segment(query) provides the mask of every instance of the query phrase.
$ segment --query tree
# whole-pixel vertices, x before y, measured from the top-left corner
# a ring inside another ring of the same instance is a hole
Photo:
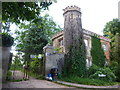
[[[16,33],[21,33],[18,35],[21,35],[16,38],[19,38],[17,46],[18,51],[21,51],[25,53],[37,54],[42,53],[43,49],[43,48],[48,42],[46,38],[45,34],[44,34],[42,29],[34,28],[30,28],[29,30],[18,32]]]
[[[63,29],[61,27],[54,22],[52,17],[47,14],[46,15],[37,17],[38,18],[33,19],[33,21],[28,24],[21,23],[20,26],[21,29],[28,29],[32,27],[36,28],[35,27],[42,29],[44,34],[45,34],[47,39],[49,43],[53,43],[51,41],[52,36],[56,33],[61,31]]]
[[[115,38],[115,42],[113,43],[115,47],[112,49],[113,51],[112,50],[113,54],[114,60],[118,62],[120,65],[120,34],[118,33],[116,33]]]
[[[9,29],[12,23],[14,23],[18,25],[19,24],[22,22],[23,24],[23,22],[26,23],[27,21],[30,22],[34,19],[39,16],[42,10],[43,9],[47,9],[50,4],[51,6],[52,2],[39,2],[41,3],[37,2],[2,2],[2,24],[0,21],[0,26],[2,26],[2,30],[5,30],[2,32],[7,32],[7,34],[9,30],[10,31]],[[28,54],[28,50],[30,50],[31,50],[30,48],[28,49],[29,45],[28,46],[29,42],[27,42],[26,39],[28,40],[30,40],[30,38],[25,38],[27,39],[23,38],[25,35],[26,37],[25,32],[21,32],[23,33],[21,38],[25,39],[25,40],[23,40],[21,41],[25,44],[21,44],[20,47],[22,46],[22,47],[26,47],[27,51]],[[25,50],[26,52],[25,48],[21,49],[23,48],[20,49]],[[26,56],[27,57],[29,55],[26,55]],[[27,61],[29,59],[28,57]],[[43,39],[45,40],[44,37]],[[42,43],[41,45],[43,46]],[[1,38],[1,34],[0,36]]]
[[[115,37],[116,33],[120,33],[120,23],[118,19],[113,19],[113,20],[108,22],[107,24],[106,22],[105,28],[103,30],[104,36],[105,36],[111,39],[111,43],[112,47],[114,47],[112,43],[113,42],[115,41]]]
[[[105,57],[104,52],[101,45],[100,39],[94,36],[92,36],[92,44],[91,53],[92,59],[92,63],[100,67],[103,67],[105,64]]]
[[[105,27],[103,33],[104,31],[104,36],[106,36],[111,39],[111,60],[116,61],[114,62],[118,62],[118,65],[116,70],[115,68],[115,73],[117,77],[117,81],[120,81],[120,21],[117,19],[113,19],[113,20],[108,22]]]
[[[112,68],[114,72],[117,77],[117,81],[120,81],[120,34],[118,33],[116,33],[115,38],[115,42],[113,42],[113,43],[115,47],[112,48],[113,60],[114,58],[114,63],[119,63],[114,65],[116,66],[112,66]],[[111,63],[112,65],[113,63],[113,62]]]
[[[39,16],[41,10],[44,9],[48,9],[48,6],[52,4],[52,2],[39,2],[41,3],[35,2],[2,2],[2,17],[3,15],[2,20],[4,22],[8,22],[9,21],[13,23],[13,22],[18,23],[20,23],[22,19],[23,22],[24,20],[29,21],[35,18],[37,17],[35,16]]]
[[[103,30],[104,36],[105,36],[111,39],[117,34],[115,33],[120,33],[120,23],[118,19],[113,19],[113,20],[108,22],[107,24],[106,22],[105,28]]]
[[[14,70],[21,70],[22,68],[21,57],[20,59],[19,55],[15,55],[13,61],[11,65],[11,69]]]
[[[34,20],[27,24],[22,23],[20,24],[20,28],[22,29],[21,31],[19,30],[16,31],[17,37],[16,36],[17,46],[17,50],[22,52],[25,53],[24,58],[24,63],[29,66],[31,62],[30,57],[31,54],[38,55],[38,54],[42,54],[43,52],[43,47],[49,42],[50,44],[52,36],[55,33],[60,31],[62,29],[58,26],[57,25],[49,15],[48,14],[42,17],[35,18]],[[28,68],[33,68],[38,67],[39,69],[39,66],[34,66],[36,67],[30,67]],[[35,61],[35,63],[37,63],[40,61]]]
[[[48,6],[52,4],[52,2],[39,2],[41,3],[37,2],[2,2],[2,23],[4,23],[3,25],[3,29],[9,31],[10,24],[13,23],[18,24],[24,21],[30,21],[37,17],[38,16],[39,16],[42,9],[48,9]]]
[[[105,36],[111,39],[111,52],[112,50],[111,55],[111,60],[115,60],[114,51],[115,53],[114,48],[116,47],[115,44],[115,37],[117,33],[120,34],[120,21],[117,19],[113,19],[113,20],[108,22],[107,24],[106,22],[106,25],[103,31],[104,35]]]
[[[28,24],[21,23],[20,26],[21,30],[22,29],[21,31],[19,30],[16,31],[17,36],[16,38],[17,50],[23,52],[27,54],[39,54],[43,52],[43,48],[49,41],[49,43],[53,42],[51,40],[53,34],[55,34],[55,33],[60,31],[61,29],[53,20],[48,14],[42,17],[35,18],[33,21]]]

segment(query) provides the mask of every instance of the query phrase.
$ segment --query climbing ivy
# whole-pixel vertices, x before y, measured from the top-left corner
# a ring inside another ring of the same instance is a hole
[[[79,49],[77,49],[73,46],[70,47],[70,51],[65,55],[65,60],[64,75],[67,76],[72,75],[82,77],[86,77],[87,73],[86,75],[86,53],[84,43],[82,43],[81,45],[80,43]]]
[[[92,59],[92,63],[98,66],[103,67],[105,64],[105,58],[106,60],[103,49],[101,45],[100,39],[94,36],[92,36],[92,46],[91,51]]]

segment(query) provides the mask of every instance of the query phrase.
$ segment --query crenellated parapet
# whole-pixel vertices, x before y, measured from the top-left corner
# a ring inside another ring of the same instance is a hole
[[[103,36],[90,31],[85,29],[83,29],[83,33],[84,35],[93,36],[97,36],[102,40],[110,42],[112,41],[108,38]],[[58,37],[63,36],[63,32],[65,31],[61,31],[57,33],[52,37],[52,40],[56,39]]]
[[[78,7],[74,5],[75,6],[69,6],[62,10],[64,11],[63,15],[64,14],[69,11],[76,11],[81,12],[81,9]]]

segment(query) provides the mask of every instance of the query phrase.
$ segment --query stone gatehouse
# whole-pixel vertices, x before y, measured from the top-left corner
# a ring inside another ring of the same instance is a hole
[[[95,35],[99,37],[104,51],[107,61],[105,62],[109,62],[110,58],[110,39],[107,38],[103,36],[97,34],[88,30],[82,28],[81,19],[81,12],[79,7],[75,6],[70,6],[69,8],[69,6],[65,8],[64,11],[63,15],[64,17],[64,30],[60,32],[55,34],[52,38],[53,43],[53,47],[58,48],[60,48],[60,51],[64,53],[65,53],[65,47],[64,40],[65,34],[64,32],[69,29],[70,29],[71,25],[76,26],[78,30],[80,28],[82,31],[83,29],[83,36],[87,51],[87,60],[86,58],[88,66],[88,67],[91,66],[92,62],[91,55],[90,51],[92,46],[91,45],[92,41],[91,40],[91,36],[94,36]],[[75,21],[76,23],[74,23],[70,24],[70,21],[74,21],[73,22]],[[75,29],[74,27],[72,34],[73,32],[74,34]],[[79,25],[77,24],[78,25],[73,25],[77,23],[79,23]],[[78,19],[80,20],[77,20]]]

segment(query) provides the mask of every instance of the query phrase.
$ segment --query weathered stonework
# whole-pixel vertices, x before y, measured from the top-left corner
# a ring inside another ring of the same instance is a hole
[[[2,82],[5,82],[6,80],[7,73],[9,60],[10,60],[10,53],[11,47],[0,47],[0,48],[2,51],[0,55],[2,56],[1,60],[2,58],[1,62],[2,60]]]
[[[64,51],[66,54],[69,50],[71,46],[75,46],[77,50],[78,47],[79,49],[79,46],[82,41],[78,40],[83,37],[83,34],[81,33],[83,33],[81,21],[81,13],[80,8],[76,6],[73,6],[69,7],[69,6],[65,8],[64,11],[63,15],[64,17],[64,30],[63,34],[64,32],[63,36],[64,38],[63,39],[64,45],[65,49],[64,47]]]
[[[82,28],[81,19],[81,13],[80,8],[76,7],[78,6],[73,6],[69,7],[69,6],[65,8],[64,11],[63,16],[64,14],[64,31],[62,31],[54,35],[52,39],[53,43],[53,46],[57,48],[61,47],[59,48],[63,49],[60,51],[63,51],[65,53],[68,51],[69,45],[72,45],[70,44],[74,42],[70,42],[69,38],[70,39],[73,39],[74,35],[77,35],[74,37],[80,37],[81,35],[82,34],[78,32],[81,31],[83,32],[83,37],[86,45],[87,53],[87,59],[90,66],[92,62],[91,61],[92,59],[90,51],[92,46],[91,45],[92,41],[91,40],[91,36],[98,36],[98,38],[102,39],[100,40],[106,56],[106,58],[108,61],[109,63],[110,57],[110,39],[107,38],[102,36],[95,33]],[[61,40],[63,40],[64,41],[63,45],[60,44]],[[69,33],[65,33],[70,30],[71,30]],[[65,39],[66,37],[67,39]],[[68,43],[67,41],[68,40]]]
[[[60,53],[59,53],[55,51],[54,50],[53,46],[49,45],[48,45],[43,48],[44,50],[45,55],[44,60],[44,74],[46,78],[47,76],[50,72],[51,69],[53,68],[57,68],[60,74],[62,71],[62,70],[64,63],[64,54]]]

